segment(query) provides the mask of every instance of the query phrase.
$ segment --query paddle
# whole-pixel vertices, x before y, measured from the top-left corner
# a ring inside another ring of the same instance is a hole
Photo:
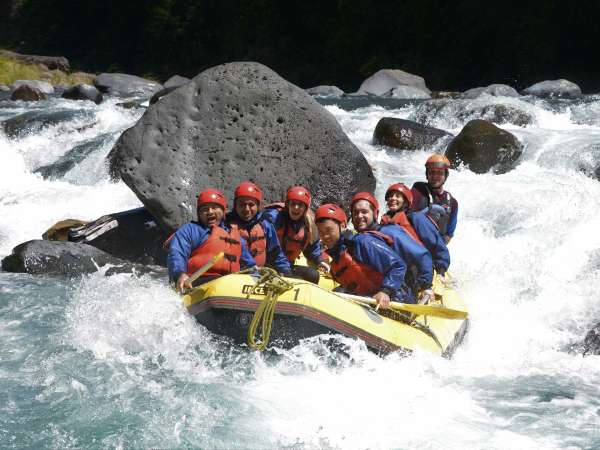
[[[390,302],[390,308],[397,311],[403,311],[413,313],[419,315],[423,315],[439,317],[449,319],[463,320],[467,318],[467,312],[448,308],[429,305],[415,304],[408,304],[396,302]],[[335,293],[336,295],[365,304],[372,305],[377,305],[377,301],[372,298],[340,293]]]
[[[224,257],[224,252],[220,252],[213,257],[205,264],[199,269],[190,276],[184,283],[189,285],[188,289],[191,289],[194,281],[195,281],[207,271],[217,262]]]

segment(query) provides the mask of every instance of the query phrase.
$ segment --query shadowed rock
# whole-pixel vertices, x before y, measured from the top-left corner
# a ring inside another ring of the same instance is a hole
[[[74,147],[68,151],[56,161],[50,164],[38,167],[34,172],[39,174],[46,179],[60,179],[69,171],[84,160],[90,155],[104,146],[108,141],[112,139],[112,134],[108,133],[97,136],[90,140]]]
[[[557,80],[550,80],[544,81],[534,84],[523,90],[524,95],[532,95],[540,97],[557,98],[576,98],[581,97],[582,93],[580,87],[576,84],[565,79],[559,79]]]
[[[210,186],[222,189],[231,202],[231,191],[239,182],[249,179],[259,184],[265,193],[265,202],[277,201],[290,185],[303,184],[313,192],[313,207],[325,199],[345,203],[354,191],[375,189],[375,181],[371,168],[362,154],[345,135],[336,119],[303,90],[285,80],[268,68],[258,63],[243,62],[226,64],[208,69],[149,108],[135,126],[124,132],[109,155],[111,174],[124,180],[165,230],[171,231],[195,217],[196,197],[200,189]]]
[[[155,103],[159,100],[164,96],[168,94],[178,88],[178,86],[172,86],[167,88],[166,88],[159,91],[153,95],[149,101],[150,106],[151,105]]]
[[[598,323],[588,332],[583,342],[583,355],[600,355],[600,323]]]
[[[42,64],[49,69],[54,70],[59,70],[67,72],[70,71],[70,65],[68,59],[64,57],[60,56],[59,57],[21,54],[5,50],[1,50],[0,54],[28,63],[33,64]]]
[[[37,101],[46,99],[46,95],[39,90],[33,87],[26,85],[22,85],[13,90],[10,98],[14,101]]]
[[[429,149],[435,145],[441,138],[453,138],[451,134],[439,129],[423,125],[412,121],[394,118],[390,118],[384,117],[378,122],[374,131],[373,139],[373,143],[377,145],[383,145],[402,150],[424,150]]]
[[[423,78],[419,76],[408,73],[401,70],[384,69],[377,72],[363,82],[357,92],[360,95],[384,95],[396,87],[401,85],[406,86],[410,86],[421,90],[428,94],[431,92],[427,87]]]
[[[99,90],[95,87],[90,85],[81,84],[67,88],[60,97],[73,100],[88,100],[93,102],[99,104],[103,101],[103,97]]]
[[[468,122],[459,134],[450,143],[446,151],[446,155],[455,166],[463,163],[476,173],[485,173],[491,170],[495,173],[503,173],[512,169],[522,152],[522,146],[516,137],[510,133],[497,127],[493,124],[484,120],[473,120]]]
[[[55,110],[41,109],[43,110],[29,111],[10,118],[0,123],[6,135],[11,138],[21,136],[27,133],[36,133],[46,127],[55,125],[71,121],[76,118],[89,119],[94,119],[93,113],[88,111],[74,110]]]
[[[101,92],[116,95],[133,95],[137,94],[146,96],[148,97],[161,90],[164,87],[158,83],[139,77],[133,75],[118,73],[102,73],[95,78],[94,84]]]
[[[162,246],[168,236],[158,226],[155,220],[145,208],[138,208],[130,210],[106,215],[84,225],[70,230],[68,236],[70,241],[79,242],[91,245],[112,255],[131,262],[166,266],[166,251]]]

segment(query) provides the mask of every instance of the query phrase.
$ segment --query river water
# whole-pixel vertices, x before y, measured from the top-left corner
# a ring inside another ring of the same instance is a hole
[[[196,324],[162,280],[123,274],[106,278],[100,273],[71,280],[0,272],[0,447],[7,448],[199,448],[541,449],[596,449],[600,447],[600,356],[582,357],[576,346],[600,315],[597,288],[600,282],[600,183],[591,176],[600,162],[600,97],[588,96],[578,102],[486,97],[475,100],[453,100],[443,107],[390,101],[377,105],[359,98],[322,101],[375,169],[379,201],[389,183],[422,180],[427,151],[399,154],[371,144],[372,131],[380,117],[417,118],[456,134],[471,117],[464,112],[499,103],[520,111],[531,120],[524,128],[510,122],[501,125],[526,144],[517,168],[504,175],[476,174],[464,168],[451,171],[447,186],[460,202],[458,232],[450,245],[453,275],[471,313],[471,333],[450,361],[419,352],[407,358],[376,356],[356,341],[338,336],[335,347],[316,337],[290,350],[259,354],[236,348]],[[138,121],[144,109],[123,109],[115,98],[100,104],[53,99],[31,104],[0,102],[0,122],[28,113],[30,132],[0,131],[0,257],[25,240],[38,238],[50,225],[63,218],[90,219],[141,205],[124,183],[110,183],[104,159],[121,132]],[[35,114],[54,117],[50,126],[36,126]],[[35,171],[43,166],[52,168],[55,178],[45,179]]]

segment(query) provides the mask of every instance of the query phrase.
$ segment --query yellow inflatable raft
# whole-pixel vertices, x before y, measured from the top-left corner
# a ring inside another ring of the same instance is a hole
[[[252,343],[249,333],[257,309],[263,309],[267,302],[272,302],[273,320],[262,327],[268,327],[266,340],[270,339],[269,345],[288,348],[297,344],[301,339],[322,334],[341,334],[363,340],[369,349],[382,354],[397,351],[411,352],[415,350],[422,350],[449,357],[464,338],[468,327],[465,304],[453,290],[437,275],[434,280],[434,291],[437,295],[426,305],[403,305],[399,309],[408,308],[400,313],[395,310],[377,311],[371,306],[363,303],[373,299],[349,296],[331,291],[333,281],[322,278],[322,286],[295,279],[279,277],[273,271],[270,275],[263,270],[262,274],[231,274],[211,281],[196,288],[184,297],[184,303],[188,311],[203,325],[215,333],[232,337],[238,343]]]

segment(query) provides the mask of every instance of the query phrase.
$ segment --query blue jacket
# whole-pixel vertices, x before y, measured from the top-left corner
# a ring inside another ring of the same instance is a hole
[[[431,253],[435,270],[442,275],[448,270],[450,263],[450,255],[444,239],[435,225],[426,215],[424,212],[410,212],[408,217],[419,237],[427,249]]]
[[[273,224],[276,231],[277,231],[284,227],[287,222],[294,232],[298,232],[301,228],[305,226],[305,221],[302,219],[295,221],[291,220],[288,213],[286,211],[275,208],[269,208],[262,211],[262,216]],[[322,261],[320,240],[317,234],[317,238],[314,243],[306,245],[302,252],[308,262],[317,265]]]
[[[445,235],[453,238],[457,224],[458,210],[458,203],[455,197],[451,195],[448,191],[443,191],[439,194],[436,194],[431,191],[426,182],[415,182],[411,190],[413,194],[413,201],[411,207],[411,211],[422,211],[433,202],[433,203],[442,205],[449,202],[450,215],[447,220],[447,224],[445,228]]]
[[[407,264],[416,268],[416,277],[415,281],[418,288],[423,289],[427,289],[431,288],[433,276],[433,268],[432,257],[427,248],[420,245],[397,224],[390,224],[379,227],[379,231],[385,234],[393,239],[393,248],[396,253],[400,255]]]
[[[359,234],[353,235],[345,231],[338,242],[332,249],[328,249],[327,252],[334,261],[338,261],[342,252],[347,249],[353,259],[360,263],[370,266],[378,272],[383,274],[383,279],[381,289],[387,293],[392,300],[414,304],[415,300],[404,282],[405,273],[407,268],[405,263],[401,257],[397,254],[381,239],[372,235],[366,234]]]
[[[187,273],[188,269],[188,261],[193,251],[207,240],[210,234],[210,228],[203,225],[197,222],[191,222],[184,225],[176,231],[171,240],[167,260],[170,280],[176,281],[182,273]],[[248,249],[245,241],[242,237],[241,241],[242,251],[240,261],[241,268],[252,267],[256,264]],[[218,226],[228,231],[231,229],[222,221]]]
[[[283,252],[279,243],[278,236],[272,223],[262,217],[260,211],[251,221],[245,221],[240,218],[235,211],[231,211],[226,216],[225,220],[228,224],[234,221],[242,229],[248,231],[252,229],[256,223],[260,224],[264,230],[266,246],[266,265],[275,269],[283,275],[287,275],[291,274],[291,267],[287,258]]]

